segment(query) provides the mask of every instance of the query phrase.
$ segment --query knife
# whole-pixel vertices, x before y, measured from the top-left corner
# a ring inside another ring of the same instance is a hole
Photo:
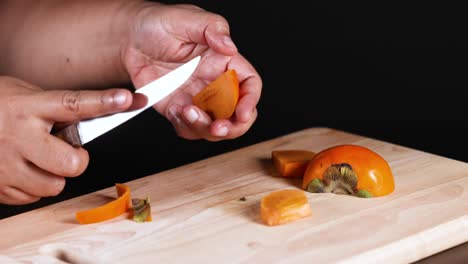
[[[195,70],[200,60],[200,56],[198,56],[185,64],[170,72],[158,79],[149,83],[136,91],[134,92],[144,94],[147,98],[147,104],[142,108],[130,111],[117,113],[110,115],[95,118],[81,121],[68,126],[53,134],[74,146],[81,146],[89,142],[125,122],[152,106],[170,94],[186,82]]]

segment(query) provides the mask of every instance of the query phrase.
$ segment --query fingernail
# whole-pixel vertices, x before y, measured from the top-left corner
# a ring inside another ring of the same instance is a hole
[[[127,93],[123,91],[118,91],[118,92],[114,94],[113,99],[114,103],[120,105],[122,105],[126,103],[127,97]]]
[[[217,136],[218,136],[222,137],[227,135],[228,133],[228,128],[224,126],[223,126],[219,128],[218,127]]]
[[[198,120],[199,116],[199,115],[195,109],[191,108],[189,110],[184,113],[184,114],[186,118],[190,123],[194,123]]]

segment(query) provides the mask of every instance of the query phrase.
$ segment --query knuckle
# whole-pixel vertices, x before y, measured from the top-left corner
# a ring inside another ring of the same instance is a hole
[[[217,21],[218,23],[222,23],[226,25],[227,26],[228,26],[228,22],[226,18],[223,16],[219,14],[213,14],[213,20]]]
[[[205,10],[201,7],[194,4],[179,4],[179,7],[184,8],[191,10],[199,11],[203,11]]]
[[[62,98],[61,103],[62,101],[62,106],[68,111],[75,113],[79,113],[80,111],[81,96],[81,92],[79,91],[66,91],[62,93]]]
[[[215,14],[214,13],[210,14],[210,21],[214,23],[218,28],[222,28],[229,29],[229,24],[226,18],[223,16],[219,14]]]

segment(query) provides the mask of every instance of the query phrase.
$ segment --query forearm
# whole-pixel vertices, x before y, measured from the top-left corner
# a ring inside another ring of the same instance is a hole
[[[121,62],[120,50],[127,37],[128,28],[130,24],[129,18],[142,1],[134,0],[47,0],[43,1],[35,0],[5,0],[0,2],[0,75],[8,75],[23,79],[47,89],[65,89],[98,88],[121,84],[128,82],[129,78]]]

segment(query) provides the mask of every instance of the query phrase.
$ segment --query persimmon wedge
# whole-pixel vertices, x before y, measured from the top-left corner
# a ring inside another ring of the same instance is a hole
[[[304,150],[284,149],[282,150],[273,150],[271,154],[272,162],[279,175],[283,177],[303,177],[309,161],[317,154],[310,151]]]
[[[393,174],[389,165],[383,157],[368,148],[357,145],[337,145],[319,152],[315,155],[309,163],[304,174],[302,186],[306,191],[317,193],[327,192],[341,194],[346,194],[366,198],[388,195],[394,191],[395,185]]]
[[[210,83],[203,89],[192,97],[193,104],[207,113],[213,120],[218,119],[229,119],[235,111],[239,98],[239,83],[236,71],[233,69],[229,69],[223,73]]]
[[[260,207],[261,220],[267,225],[272,226],[285,224],[311,215],[312,211],[308,199],[303,190],[291,189],[284,189],[282,190],[274,191],[262,197]]]

